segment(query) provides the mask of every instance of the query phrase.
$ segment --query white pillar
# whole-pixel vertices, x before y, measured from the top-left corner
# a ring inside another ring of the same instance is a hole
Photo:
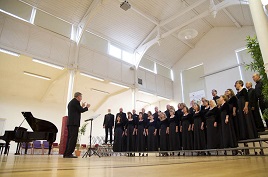
[[[132,108],[135,109],[136,109],[136,89],[134,88],[130,89],[132,90]]]
[[[68,107],[67,109],[68,104],[71,100],[73,97],[73,90],[74,82],[76,71],[72,69],[73,70],[69,70],[69,77],[68,90],[67,95],[66,110],[66,115],[68,115]]]
[[[268,73],[268,18],[265,13],[263,7],[261,0],[249,0],[249,4],[252,17],[258,40],[262,54],[264,62],[266,73]]]

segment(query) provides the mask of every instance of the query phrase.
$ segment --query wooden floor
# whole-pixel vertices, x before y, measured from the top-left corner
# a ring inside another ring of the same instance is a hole
[[[161,157],[152,156],[146,157],[127,157],[123,156],[105,157],[99,158],[95,156],[86,158],[70,159],[65,159],[57,155],[27,155],[15,156],[10,154],[8,157],[4,156],[0,156],[0,176],[3,177],[9,176],[20,177],[57,177],[55,176],[73,177],[77,176],[82,177],[140,177],[144,176],[149,177],[170,177],[174,176],[179,177],[218,177],[222,176],[249,177],[268,177],[268,156],[197,156]]]

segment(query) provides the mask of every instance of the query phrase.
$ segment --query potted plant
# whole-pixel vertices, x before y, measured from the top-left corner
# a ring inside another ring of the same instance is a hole
[[[250,53],[253,60],[250,64],[246,64],[246,69],[249,69],[255,72],[258,72],[260,75],[262,79],[263,87],[262,93],[266,102],[268,102],[268,80],[267,75],[265,71],[264,63],[261,52],[259,44],[256,36],[252,38],[249,35],[246,40],[247,42],[247,47],[248,53]],[[268,109],[265,109],[263,115],[263,117],[265,121],[267,126],[268,126]]]
[[[77,155],[75,156],[80,156],[81,152],[79,149],[80,149],[81,136],[84,135],[85,135],[87,125],[89,124],[87,123],[85,123],[79,128],[77,141],[75,154]]]

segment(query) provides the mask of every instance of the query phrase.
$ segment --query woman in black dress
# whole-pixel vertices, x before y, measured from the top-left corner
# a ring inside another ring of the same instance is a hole
[[[124,134],[124,126],[122,122],[121,116],[119,115],[117,115],[115,123],[114,135],[114,139],[113,150],[115,152],[122,152],[122,138]]]
[[[140,152],[144,152],[145,150],[145,137],[146,133],[145,128],[146,128],[146,124],[143,118],[143,114],[141,111],[139,114],[138,120],[139,119],[137,124],[136,127],[137,127],[136,130],[136,134],[137,136],[136,141],[137,151]],[[144,153],[139,153],[139,157],[140,155],[144,156]]]
[[[219,148],[220,142],[220,138],[218,132],[218,128],[217,128],[219,120],[219,110],[214,100],[210,100],[209,102],[210,108],[206,114],[205,115],[206,124],[207,128],[207,149],[212,149]],[[208,154],[210,154],[209,152]]]
[[[135,131],[135,122],[133,118],[132,117],[132,113],[130,112],[127,113],[128,117],[128,120],[126,124],[126,128],[125,133],[127,137],[127,150],[128,152],[132,152],[135,151],[135,144],[134,146],[135,141],[134,137]],[[129,155],[131,156],[135,154],[130,153]]]
[[[168,135],[169,139],[169,149],[170,151],[175,151],[179,150],[180,144],[178,130],[179,132],[179,121],[177,117],[175,116],[175,112],[174,108],[170,108],[170,112],[169,125],[168,129],[169,137]],[[174,153],[174,152],[170,154],[173,155],[174,155]]]
[[[205,118],[205,114],[209,111],[210,107],[209,106],[209,100],[205,100],[207,99],[203,100],[203,109],[201,111],[204,118],[204,128],[205,138],[205,142],[207,142],[207,127]]]
[[[168,129],[169,123],[166,115],[164,114],[166,113],[161,112],[159,113],[160,121],[160,129],[159,133],[160,137],[160,151],[168,151]],[[164,156],[165,156],[169,155],[166,153],[161,154]]]
[[[150,151],[156,151],[157,149],[157,139],[156,135],[157,131],[157,124],[151,112],[152,111],[148,111],[148,123],[146,131],[148,140],[147,144],[148,142],[147,150]]]
[[[195,112],[193,116],[193,123],[192,128],[194,136],[194,149],[197,150],[201,150],[205,149],[206,145],[204,129],[204,117],[201,111],[200,112],[200,107],[199,105],[195,103],[194,106]],[[205,108],[206,107],[202,108],[205,109]],[[200,154],[199,152],[198,154]]]
[[[257,138],[257,130],[255,126],[255,123],[252,115],[248,108],[248,101],[249,103],[247,89],[243,88],[243,84],[244,84],[242,80],[238,80],[237,82],[236,80],[235,86],[238,91],[236,97],[237,95],[238,101],[238,108],[237,113],[238,117],[239,129],[239,136],[240,140],[250,139]]]
[[[237,143],[236,142],[236,138],[232,128],[232,122],[230,119],[231,112],[229,108],[229,106],[227,102],[228,100],[227,96],[223,95],[218,99],[219,104],[221,105],[220,110],[220,130],[218,131],[221,131],[221,148],[232,148],[236,147]]]
[[[183,115],[181,121],[180,131],[182,132],[182,148],[185,150],[192,150],[193,148],[193,143],[192,126],[192,122],[193,124],[192,118],[192,114],[189,113],[189,109],[186,107],[184,107],[183,110]]]
[[[228,101],[227,102],[229,106],[230,110],[229,120],[230,120],[232,124],[231,123],[231,128],[233,129],[232,131],[234,135],[232,136],[235,136],[237,141],[239,140],[239,130],[237,114],[237,106],[238,108],[237,102],[237,98],[232,89],[227,89],[225,93],[225,95],[228,97]],[[238,146],[237,144],[236,146]]]

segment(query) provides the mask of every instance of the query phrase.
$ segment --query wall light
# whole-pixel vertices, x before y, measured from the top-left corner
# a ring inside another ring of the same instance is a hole
[[[152,96],[154,96],[154,94],[142,91],[139,90],[138,92]]]
[[[88,77],[96,80],[101,81],[103,82],[104,80],[100,78],[94,76],[84,73],[80,73],[80,75]]]
[[[170,99],[160,96],[156,96],[159,98],[165,100],[170,101]]]
[[[19,57],[20,55],[18,53],[10,51],[4,49],[0,49],[0,52],[14,56]]]
[[[36,74],[25,71],[23,73],[26,75],[31,76],[42,79],[47,80],[51,80],[51,78],[43,76]]]
[[[37,59],[33,59],[32,61],[38,63],[52,67],[58,69],[63,70],[64,68],[64,67],[57,65],[53,64],[43,61]]]
[[[110,82],[110,84],[118,86],[125,88],[129,88],[129,87],[119,84],[112,82]]]
[[[110,93],[105,91],[93,88],[91,88],[91,91],[100,92],[98,93],[108,94],[109,96]]]

